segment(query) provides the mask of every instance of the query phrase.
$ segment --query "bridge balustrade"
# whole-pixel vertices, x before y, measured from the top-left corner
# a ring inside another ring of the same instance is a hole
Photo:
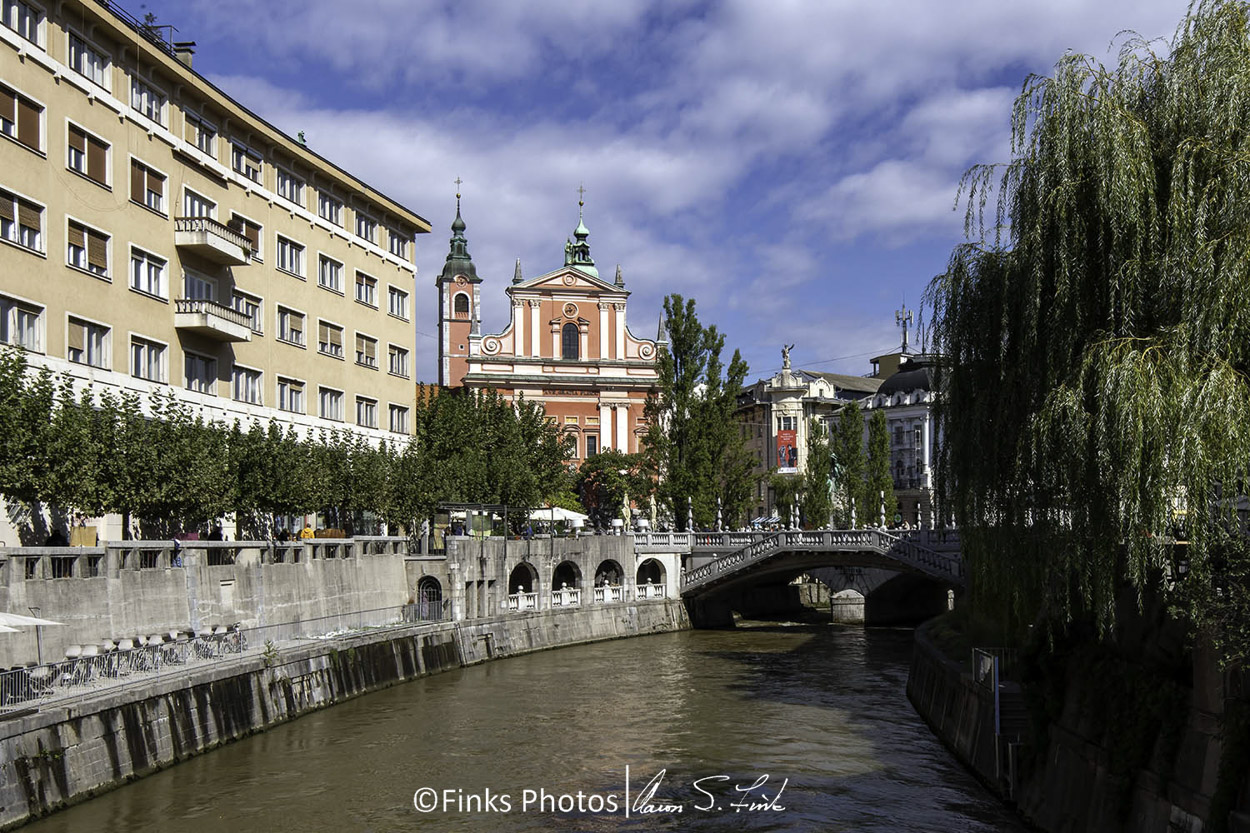
[[[532,611],[538,609],[538,593],[518,593],[507,596],[507,610],[515,612]]]
[[[593,601],[596,603],[609,603],[626,601],[627,597],[624,586],[600,586],[593,588]]]
[[[636,599],[640,601],[659,599],[664,599],[667,595],[666,589],[665,585],[648,583],[637,585],[636,590]]]
[[[581,603],[581,590],[578,588],[567,588],[565,589],[552,591],[551,598],[552,607],[566,607],[579,606]]]

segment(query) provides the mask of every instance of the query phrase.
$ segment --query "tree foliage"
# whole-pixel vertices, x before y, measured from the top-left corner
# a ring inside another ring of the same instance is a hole
[[[867,514],[869,507],[866,497],[867,487],[865,479],[866,463],[864,448],[864,420],[857,402],[852,402],[842,407],[832,441],[836,468],[835,483],[835,521],[839,526],[848,527],[852,525],[852,514],[856,525],[871,523],[871,515]]]
[[[645,452],[649,472],[657,479],[657,500],[675,519],[678,529],[685,529],[689,511],[699,527],[709,527],[715,522],[719,500],[725,522],[731,523],[744,516],[751,496],[753,461],[746,449],[741,427],[733,416],[749,368],[736,349],[727,369],[720,358],[725,341],[714,325],[705,327],[697,317],[694,300],[674,294],[664,298],[665,324],[669,340],[658,356],[658,390],[647,402],[648,429]]]
[[[936,345],[948,357],[941,374],[945,402],[940,412],[945,439],[938,466],[943,499],[958,519],[976,601],[1006,619],[1032,621],[1040,601],[1043,615],[1065,621],[1078,612],[1090,612],[1106,627],[1113,623],[1116,591],[1127,582],[1139,592],[1160,583],[1197,625],[1215,625],[1228,657],[1244,656],[1250,643],[1250,622],[1229,611],[1231,577],[1247,574],[1245,536],[1232,493],[1245,477],[1250,450],[1250,122],[1250,45],[1247,9],[1241,2],[1213,0],[1193,4],[1164,56],[1140,38],[1127,40],[1113,69],[1082,55],[1066,55],[1050,77],[1029,78],[1013,109],[1012,161],[1003,168],[975,167],[964,178],[971,242],[953,252],[947,271],[930,285]],[[1182,517],[1188,532],[1188,578],[1179,584],[1171,532]]]
[[[623,514],[626,501],[643,505],[653,488],[653,481],[646,473],[642,455],[627,454],[618,450],[609,449],[592,456],[581,465],[576,481],[576,489],[594,527],[609,528],[613,519],[618,518],[627,521]]]
[[[833,440],[832,433],[826,423],[812,418],[809,422],[807,452],[803,475],[803,501],[800,507],[807,526],[818,528],[827,526],[831,523],[834,506],[833,498],[834,464]]]
[[[899,508],[894,494],[891,466],[890,440],[885,412],[875,409],[868,421],[868,430],[866,468],[867,476],[865,500],[865,511],[869,513],[859,521],[866,525],[876,525],[882,522],[882,512],[886,526],[892,522]]]

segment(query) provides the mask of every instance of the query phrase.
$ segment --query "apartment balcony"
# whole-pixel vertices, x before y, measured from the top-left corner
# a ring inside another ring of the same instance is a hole
[[[212,219],[205,217],[177,217],[175,221],[175,245],[181,249],[192,252],[213,262],[224,265],[245,265],[249,262],[252,251],[251,242],[242,234]]]
[[[246,342],[251,340],[252,334],[250,317],[234,309],[211,301],[199,299],[176,299],[175,304],[175,327],[180,330],[192,332],[223,342]]]

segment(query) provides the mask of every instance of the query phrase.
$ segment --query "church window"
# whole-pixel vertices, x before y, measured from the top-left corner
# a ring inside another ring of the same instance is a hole
[[[469,299],[467,294],[462,293],[456,295],[453,301],[453,311],[456,316],[468,316],[469,312]]]
[[[579,359],[579,335],[578,326],[571,322],[564,325],[562,331],[562,358],[568,360],[575,360]]]

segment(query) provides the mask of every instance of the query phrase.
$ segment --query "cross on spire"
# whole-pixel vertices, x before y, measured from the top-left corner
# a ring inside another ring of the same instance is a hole
[[[460,187],[462,183],[461,177],[457,177],[455,181],[454,181],[457,187],[456,197],[457,201],[457,212],[458,214],[460,209],[461,191]]]
[[[584,205],[584,196],[585,190],[583,185],[579,184],[579,188],[577,190],[579,194],[579,222],[582,218],[582,212]]]

